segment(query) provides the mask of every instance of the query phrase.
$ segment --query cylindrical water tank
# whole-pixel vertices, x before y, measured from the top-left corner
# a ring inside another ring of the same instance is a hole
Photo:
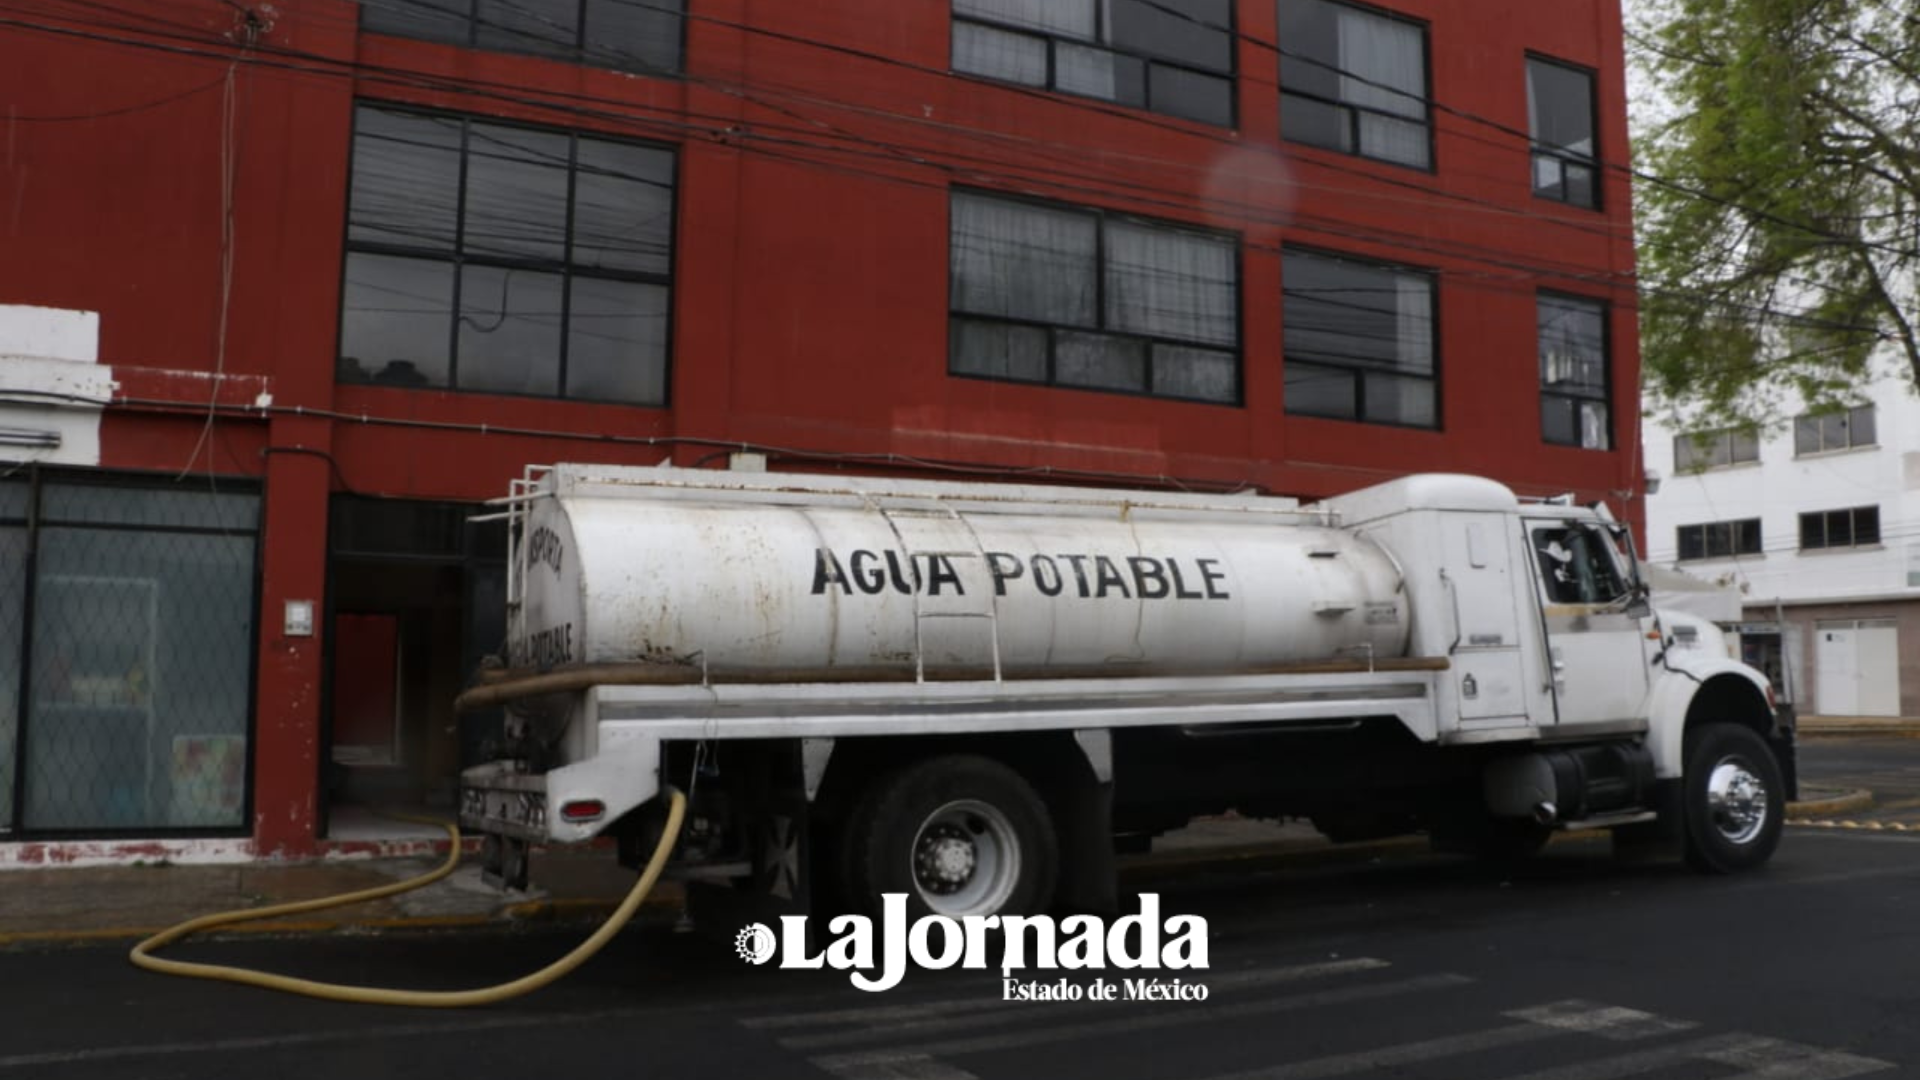
[[[1047,488],[1020,487],[766,476],[744,487],[729,474],[635,468],[618,484],[562,473],[529,501],[516,544],[513,662],[527,666],[642,660],[694,662],[712,671],[850,677],[888,669],[936,676],[1144,671],[1179,673],[1405,655],[1410,617],[1396,562],[1370,540],[1269,499],[1156,497],[1150,494],[1066,489],[1050,504]]]

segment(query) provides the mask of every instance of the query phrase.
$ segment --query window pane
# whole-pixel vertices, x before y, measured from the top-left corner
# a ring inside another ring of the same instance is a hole
[[[1056,34],[1094,41],[1096,33],[1096,0],[954,0],[953,11],[955,15],[976,17]]]
[[[453,264],[351,252],[347,255],[337,378],[341,381],[414,387],[447,385],[453,294]]]
[[[1596,303],[1542,295],[1538,299],[1538,338],[1543,386],[1578,394],[1600,396],[1606,391],[1606,367],[1603,308]]]
[[[1825,515],[1826,523],[1826,535],[1828,546],[1834,547],[1851,546],[1854,542],[1853,516],[1851,511],[1832,511]]]
[[[578,267],[667,275],[670,271],[673,212],[673,155],[668,151],[598,140],[579,139],[575,184],[572,264]]]
[[[1742,554],[1760,554],[1763,548],[1760,519],[1746,519],[1736,523],[1736,550]]]
[[[119,485],[48,480],[43,489],[40,508],[43,521],[55,524],[121,525],[130,527],[199,528],[249,532],[257,527],[258,496],[248,490],[214,491],[204,481],[190,488],[131,488]]]
[[[1679,435],[1674,438],[1673,446],[1676,472],[1684,472],[1704,467],[1705,463],[1701,457],[1698,440],[1695,435]]]
[[[1542,401],[1542,428],[1544,441],[1557,445],[1579,446],[1579,432],[1576,416],[1575,402],[1570,399],[1554,396],[1543,396]]]
[[[1040,328],[953,318],[950,327],[950,369],[953,373],[1034,382],[1047,381],[1048,331]]]
[[[1567,199],[1564,168],[1561,159],[1550,154],[1535,153],[1532,157],[1533,190],[1536,195],[1563,201]]]
[[[29,737],[25,750],[25,828],[75,829],[243,826],[253,613],[254,533],[214,535],[48,527],[42,535],[36,576]]]
[[[952,200],[952,308],[959,311],[1067,325],[1096,326],[1097,224],[1091,215],[1061,211],[1010,201],[956,193]]]
[[[576,277],[571,281],[565,396],[589,400],[654,405],[665,404],[667,332],[669,324],[670,291],[665,286]]]
[[[1878,507],[1863,507],[1852,512],[1853,543],[1857,545],[1874,545],[1880,542]]]
[[[1143,392],[1146,388],[1146,346],[1144,342],[1102,335],[1062,331],[1055,334],[1055,382],[1060,385]]]
[[[1427,111],[1425,102],[1424,33],[1419,27],[1357,9],[1340,7],[1338,11],[1336,63],[1341,72],[1338,100],[1366,109],[1416,119],[1424,119]]]
[[[1873,405],[1854,407],[1850,412],[1851,442],[1853,446],[1874,445],[1877,441],[1876,423]]]
[[[1282,94],[1281,127],[1283,136],[1287,139],[1345,152],[1352,152],[1351,111],[1340,106],[1294,94]]]
[[[566,135],[475,123],[470,125],[463,244],[465,253],[559,261],[565,256],[569,140]]]
[[[1430,282],[1425,275],[1294,251],[1283,252],[1283,347],[1288,358],[1315,361],[1337,360],[1424,375],[1433,371],[1431,296]]]
[[[1230,403],[1238,400],[1238,360],[1234,354],[1155,343],[1152,347],[1152,392],[1160,395]]]
[[[1108,43],[1128,51],[1145,53],[1222,73],[1233,72],[1232,0],[1111,0],[1108,12]]]
[[[1705,540],[1703,526],[1679,526],[1676,537],[1678,550],[1678,558],[1682,560],[1705,558]]]
[[[1224,127],[1233,126],[1233,84],[1229,79],[1206,75],[1162,64],[1153,64],[1150,73],[1150,107],[1156,112]]]
[[[557,394],[561,338],[563,278],[556,274],[468,265],[461,274],[457,385],[461,390],[543,395]]]
[[[1611,449],[1611,433],[1608,406],[1604,402],[1588,400],[1579,402],[1580,446],[1587,449]]]
[[[1359,152],[1366,156],[1422,168],[1429,164],[1428,128],[1423,124],[1364,112],[1358,114],[1359,134]]]
[[[1366,372],[1364,376],[1364,419],[1371,422],[1388,423],[1431,428],[1437,426],[1434,385],[1430,380],[1410,378]]]
[[[955,22],[953,26],[953,66],[955,70],[1037,87],[1046,85],[1048,72],[1047,45],[1045,39],[965,22]]]
[[[1145,62],[1137,58],[1119,55],[1106,50],[1058,42],[1055,47],[1055,87],[1060,90],[1133,106],[1144,106],[1146,102]]]
[[[1285,366],[1286,413],[1358,420],[1357,373],[1347,370],[1288,361]]]
[[[442,117],[429,117],[362,106],[356,109],[348,237],[350,241],[397,245],[452,253],[457,235],[461,132],[460,121]]]
[[[1824,415],[1821,419],[1822,436],[1821,444],[1822,450],[1838,450],[1850,447],[1848,416],[1844,413]]]
[[[1597,190],[1595,184],[1595,170],[1589,166],[1569,163],[1564,166],[1565,180],[1564,200],[1573,205],[1592,208],[1597,205]]]
[[[368,32],[460,45],[470,43],[472,0],[361,0],[361,28]]]
[[[1736,431],[1731,434],[1731,459],[1734,463],[1759,461],[1759,440],[1758,433],[1753,431]]]
[[[1824,515],[1815,513],[1799,515],[1800,543],[1801,549],[1817,549],[1825,546]]]
[[[1592,93],[1592,79],[1590,74],[1560,65],[1530,59],[1527,64],[1527,80],[1530,132],[1537,143],[1578,156],[1592,158],[1594,153]]]
[[[682,0],[588,0],[583,38],[591,58],[623,70],[660,73],[670,73],[679,71],[683,31]]]
[[[577,50],[580,32],[578,24],[579,0],[478,0],[476,45],[481,48],[562,57],[572,56]]]
[[[1309,93],[1324,98],[1338,100],[1340,75],[1338,70],[1340,7],[1322,0],[1278,0],[1278,43],[1280,50],[1280,76],[1283,89]]]
[[[1795,454],[1800,455],[1816,453],[1820,450],[1820,440],[1821,436],[1819,418],[1814,416],[1800,416],[1795,419]]]
[[[1191,341],[1230,346],[1237,344],[1237,275],[1235,242],[1227,239],[1121,221],[1109,221],[1106,232],[1105,326],[1113,329]]]

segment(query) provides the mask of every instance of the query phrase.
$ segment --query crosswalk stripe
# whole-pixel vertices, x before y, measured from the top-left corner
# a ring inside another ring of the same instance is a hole
[[[976,1075],[925,1054],[900,1054],[884,1057],[822,1065],[827,1071],[843,1080],[980,1080]]]
[[[1081,1023],[1033,1028],[940,1041],[883,1051],[857,1052],[813,1058],[814,1064],[843,1076],[843,1068],[871,1061],[896,1060],[902,1054],[941,1057],[1006,1050],[1044,1044],[1119,1035],[1324,1006],[1377,999],[1460,986],[1474,981],[1463,975],[1443,974],[1379,983],[1373,983],[1214,1006],[1174,1009],[1143,1016],[1133,1015]]]
[[[1611,1080],[1661,1069],[1689,1059],[1701,1059],[1710,1054],[1736,1051],[1760,1041],[1756,1037],[1739,1034],[1724,1034],[1672,1045],[1602,1058],[1597,1058],[1508,1077],[1503,1080]]]
[[[1691,1029],[1699,1025],[1691,1021],[1668,1019],[1638,1010],[1573,999],[1507,1012],[1506,1016],[1544,1026],[1591,1034],[1616,1041],[1627,1041],[1661,1036]]]
[[[824,1046],[836,1041],[859,1041],[891,1034],[906,1034],[939,1029],[967,1014],[1046,1008],[1050,1015],[1111,1007],[1105,1002],[1069,1002],[1038,1004],[1024,1001],[1005,1001],[995,996],[909,1004],[771,1015],[742,1019],[742,1025],[754,1029],[778,1029],[846,1024],[867,1024],[863,1032],[842,1032],[818,1036]],[[1364,957],[1225,973],[1194,972],[1191,981],[1204,982],[1211,993],[1241,987],[1282,984],[1389,967],[1387,961]],[[990,1016],[951,1026],[967,1026],[995,1022]],[[786,1045],[805,1046],[805,1036],[796,1036]],[[997,993],[1000,987],[995,982],[991,991]]]
[[[1539,1041],[1565,1035],[1571,1032],[1530,1023],[1521,1023],[1508,1026],[1290,1063],[1265,1068],[1219,1075],[1208,1080],[1312,1080],[1416,1063]]]
[[[1725,1080],[1836,1080],[1893,1068],[1889,1062],[1767,1038],[1756,1038],[1742,1045],[1702,1055],[1709,1060],[1749,1070]]]

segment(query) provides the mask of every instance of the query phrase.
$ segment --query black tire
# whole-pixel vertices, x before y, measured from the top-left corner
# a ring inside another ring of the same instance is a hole
[[[1783,785],[1778,763],[1766,741],[1751,728],[1729,721],[1698,726],[1686,733],[1682,806],[1686,862],[1700,872],[1723,874],[1751,869],[1766,863],[1778,845],[1784,823]]]
[[[877,913],[884,893],[906,893],[909,915],[1038,914],[1052,904],[1057,870],[1057,840],[1049,812],[1033,788],[1016,772],[991,758],[956,754],[915,762],[878,781],[858,804],[844,834],[842,877],[850,904]]]

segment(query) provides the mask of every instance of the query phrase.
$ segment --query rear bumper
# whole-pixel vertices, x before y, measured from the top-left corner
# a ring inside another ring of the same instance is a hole
[[[592,839],[629,811],[653,799],[660,791],[661,744],[656,739],[628,738],[590,759],[541,772],[528,772],[519,761],[495,761],[465,769],[461,775],[460,822],[463,830],[538,843],[574,843]],[[599,802],[605,811],[591,820],[568,820],[561,810],[571,803]]]

